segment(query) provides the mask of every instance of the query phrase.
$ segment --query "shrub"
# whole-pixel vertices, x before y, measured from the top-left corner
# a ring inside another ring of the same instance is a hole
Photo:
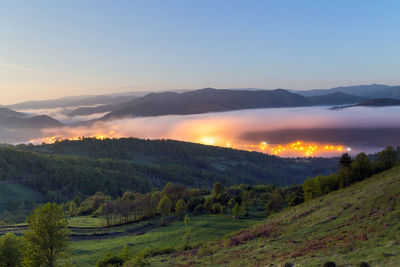
[[[227,209],[225,205],[222,205],[220,208],[220,214],[225,214]]]
[[[107,253],[106,253],[102,259],[97,262],[96,267],[108,267],[113,266],[118,267],[122,267],[124,263],[124,261],[121,257],[113,255],[109,252]]]
[[[221,207],[222,207],[220,203],[215,203],[212,207],[212,212],[216,213],[220,213],[221,209]]]
[[[204,210],[204,206],[201,204],[200,204],[195,207],[194,212],[197,214],[201,214]]]
[[[206,244],[204,244],[204,245],[200,247],[197,253],[198,256],[208,256],[213,254],[214,252],[211,246]]]
[[[233,208],[234,207],[236,202],[235,201],[234,199],[230,199],[228,203],[228,207]]]
[[[330,261],[329,261],[325,263],[324,263],[323,267],[336,267],[336,264],[334,262]]]

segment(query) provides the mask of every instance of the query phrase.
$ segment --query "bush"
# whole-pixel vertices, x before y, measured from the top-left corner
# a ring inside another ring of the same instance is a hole
[[[204,209],[204,206],[201,204],[200,204],[196,206],[194,210],[194,213],[199,214],[203,213]]]
[[[330,261],[329,261],[325,263],[324,263],[323,267],[336,267],[336,264],[334,262]]]
[[[124,263],[124,261],[121,257],[113,255],[109,252],[107,253],[106,253],[102,259],[97,262],[96,267],[108,267],[113,266],[118,267],[122,267]]]
[[[201,246],[198,250],[197,255],[200,256],[208,256],[213,254],[214,252],[211,246],[207,244],[203,244],[203,246]]]
[[[228,203],[228,207],[233,208],[234,207],[236,203],[234,199],[230,199]]]
[[[357,265],[360,267],[370,267],[370,265],[366,262],[362,262]]]
[[[190,198],[188,201],[187,206],[188,211],[193,212],[196,210],[194,209],[200,205],[203,205],[205,201],[206,200],[202,197],[198,197],[194,198]]]
[[[212,212],[216,213],[220,213],[222,205],[219,203],[215,203],[212,207]]]
[[[227,209],[225,205],[222,205],[220,208],[220,214],[226,214]]]

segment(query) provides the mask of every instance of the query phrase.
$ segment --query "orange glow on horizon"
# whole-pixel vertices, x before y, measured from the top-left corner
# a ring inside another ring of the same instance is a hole
[[[342,145],[326,144],[320,144],[313,142],[306,142],[299,140],[286,144],[270,144],[266,141],[251,143],[247,143],[243,141],[228,141],[216,136],[206,136],[193,140],[184,140],[187,141],[208,145],[224,147],[242,150],[259,152],[267,154],[285,157],[302,157],[325,156],[337,156],[341,154],[345,151],[351,151],[351,149]],[[39,144],[43,143],[48,144],[55,143],[64,140],[80,140],[84,137],[73,137],[65,138],[61,136],[54,136],[31,140],[28,143]],[[103,133],[94,135],[87,138],[94,138],[99,140],[103,140],[109,138],[117,138],[122,136],[114,136],[115,132],[111,131],[107,134]]]

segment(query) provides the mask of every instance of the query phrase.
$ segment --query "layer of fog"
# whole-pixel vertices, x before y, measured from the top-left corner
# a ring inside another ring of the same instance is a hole
[[[100,118],[101,117],[108,113],[107,112],[103,113],[98,113],[90,115],[80,116],[68,116],[69,113],[80,107],[69,107],[68,108],[64,108],[42,109],[24,109],[16,110],[16,111],[28,114],[29,116],[46,115],[47,115],[57,120],[63,124],[66,125],[72,125],[72,124],[91,120]],[[96,107],[94,106],[89,106],[92,107]]]
[[[122,119],[113,121],[99,122],[88,126],[66,127],[42,130],[42,137],[69,138],[99,136],[112,138],[123,137],[135,137],[153,139],[170,139],[218,145],[232,144],[232,147],[240,148],[245,144],[263,141],[273,144],[284,144],[298,140],[305,139],[316,142],[330,142],[353,148],[357,151],[366,150],[374,152],[387,145],[400,145],[400,121],[398,117],[400,107],[386,107],[382,108],[360,107],[338,110],[331,110],[325,107],[258,109],[218,113],[212,113],[196,115],[179,115]],[[37,143],[43,141],[43,139],[32,140]]]

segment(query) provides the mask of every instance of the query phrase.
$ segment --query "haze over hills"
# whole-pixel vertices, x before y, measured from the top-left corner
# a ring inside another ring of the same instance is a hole
[[[206,88],[192,91],[151,93],[142,97],[128,101],[112,105],[102,105],[95,107],[84,107],[78,108],[69,113],[69,116],[83,116],[101,113],[110,112],[102,118],[104,119],[117,118],[133,116],[154,116],[176,114],[184,115],[245,109],[264,108],[291,107],[327,105],[341,105],[358,103],[381,94],[388,94],[386,91],[382,92],[381,88],[392,88],[389,86],[381,86],[370,85],[366,86],[356,86],[344,87],[320,90],[304,91],[299,91],[279,89],[274,90],[252,89],[220,89]],[[367,88],[365,93],[362,93],[363,88]],[[353,91],[358,94],[352,94]]]
[[[369,85],[361,85],[342,87],[337,87],[329,89],[323,89],[301,90],[290,90],[293,92],[300,94],[304,96],[316,96],[325,95],[333,93],[340,92],[356,96],[367,98],[393,98],[400,99],[400,86],[392,86],[380,84],[373,84]]]
[[[114,96],[100,95],[96,95],[94,96],[77,96],[65,97],[57,99],[46,100],[32,101],[23,102],[6,106],[12,109],[22,110],[25,109],[44,109],[63,108],[70,107],[89,106],[105,104],[114,104],[129,100],[139,96],[133,95]]]
[[[58,121],[47,115],[35,115],[24,113],[14,111],[8,108],[0,108],[0,143],[18,143],[24,141],[30,140],[32,138],[36,138],[41,136],[41,130],[48,128],[54,128],[59,127],[64,125]]]
[[[0,108],[0,125],[4,130],[4,128],[11,129],[38,129],[63,126],[60,122],[46,115],[34,116],[25,113],[17,112],[7,108]]]
[[[10,109],[4,109],[0,112],[2,117],[0,123],[3,127],[0,137],[3,142],[25,142],[29,140],[38,138],[42,135],[38,130],[46,128],[52,128],[64,125],[77,126],[87,126],[98,121],[108,121],[116,119],[168,115],[184,115],[252,109],[269,108],[277,108],[348,105],[371,106],[369,107],[397,105],[397,99],[369,98],[365,96],[356,96],[356,94],[362,95],[377,96],[388,94],[395,95],[398,87],[383,85],[360,86],[340,87],[325,90],[299,91],[293,92],[282,89],[271,90],[243,89],[219,89],[207,88],[191,91],[184,90],[169,92],[150,93],[144,96],[138,96],[144,92],[134,93],[136,92],[112,95],[69,97],[52,100],[27,102],[13,105],[17,109],[32,108],[27,112],[36,113],[29,115],[22,113],[14,112]],[[19,129],[32,130],[36,132],[18,131],[14,133],[4,131],[4,129]],[[319,95],[311,96],[304,96],[312,93]],[[79,106],[74,111],[71,107]]]
[[[104,118],[114,118],[128,116],[154,116],[170,114],[194,114],[244,109],[261,108],[290,107],[321,105],[341,105],[359,103],[370,98],[400,98],[400,86],[394,86],[371,84],[373,85],[362,85],[324,89],[302,90],[286,90],[282,89],[268,90],[252,88],[240,89],[218,89],[208,88],[196,90],[177,90],[162,92],[147,93],[143,91],[108,95],[80,96],[66,97],[58,99],[37,101],[29,101],[7,106],[9,108],[18,110],[68,108],[78,107],[76,109],[64,111],[69,117],[84,116],[109,112]]]
[[[178,114],[182,115],[235,110],[242,109],[281,107],[292,107],[307,106],[311,105],[310,101],[306,98],[297,94],[293,94],[285,90],[279,89],[271,91],[249,91],[233,90],[207,88],[178,94],[171,92],[150,94],[144,97],[125,103],[122,107],[118,107],[110,113],[103,117],[104,119],[117,118],[129,116],[153,116],[171,114]]]
[[[379,98],[375,99],[372,99],[366,100],[356,104],[332,107],[332,109],[339,109],[355,107],[361,106],[370,107],[379,107],[396,106],[400,106],[400,101],[399,99],[385,98]]]
[[[358,103],[365,100],[367,98],[363,97],[360,97],[348,94],[341,92],[337,92],[328,94],[323,95],[315,96],[308,97],[312,102],[315,105],[341,105],[347,103]]]

